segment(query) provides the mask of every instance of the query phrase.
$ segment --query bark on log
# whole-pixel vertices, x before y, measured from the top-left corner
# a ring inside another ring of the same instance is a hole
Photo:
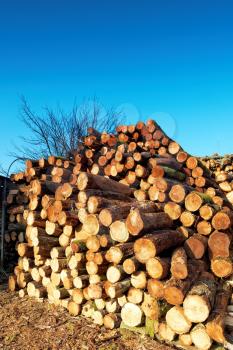
[[[178,231],[167,230],[161,231],[163,230],[155,232],[155,233],[144,238],[138,239],[134,244],[134,252],[136,257],[140,262],[145,263],[151,258],[168,249],[172,247],[180,245],[186,238]]]

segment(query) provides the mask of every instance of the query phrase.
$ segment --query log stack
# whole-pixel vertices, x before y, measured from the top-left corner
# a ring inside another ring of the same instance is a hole
[[[28,198],[25,194],[20,191],[20,186],[18,186],[15,189],[14,186],[9,186],[8,185],[9,189],[6,200],[7,209],[6,212],[6,230],[4,236],[4,264],[7,271],[11,271],[17,262],[18,257],[17,248],[19,243],[23,243],[25,240],[25,236],[26,222],[24,218],[24,212],[27,210]]]
[[[218,155],[214,155],[210,157],[206,157],[200,158],[203,163],[212,173],[212,175],[218,184],[221,189],[225,194],[230,203],[233,204],[233,156],[232,154],[230,155],[220,156]]]
[[[148,332],[167,342],[177,341],[182,346],[192,345],[200,349],[209,349],[213,341],[225,344],[224,319],[231,291],[226,281],[232,273],[232,263],[230,253],[233,215],[231,205],[209,171],[200,160],[187,154],[177,143],[169,138],[154,121],[150,120],[145,123],[139,121],[136,125],[118,126],[116,135],[100,133],[89,127],[88,134],[70,160],[52,156],[36,161],[26,161],[26,172],[14,175],[14,180],[20,184],[20,190],[29,200],[22,216],[26,222],[25,243],[18,244],[19,262],[9,280],[9,290],[19,289],[20,296],[27,295],[38,298],[47,297],[50,302],[66,307],[73,316],[80,314],[92,318],[94,322],[111,329],[121,326],[131,328],[145,326]]]

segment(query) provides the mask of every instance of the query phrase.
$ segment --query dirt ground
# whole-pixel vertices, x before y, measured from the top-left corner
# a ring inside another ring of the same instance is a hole
[[[96,325],[82,317],[73,317],[69,315],[67,311],[62,308],[55,307],[46,301],[42,302],[35,301],[26,297],[22,299],[17,296],[17,293],[10,293],[3,289],[0,293],[0,349],[9,350],[27,349],[34,350],[68,350],[72,349],[85,350],[153,350],[171,350],[170,347],[162,345],[147,337],[124,330],[118,330],[110,331]]]

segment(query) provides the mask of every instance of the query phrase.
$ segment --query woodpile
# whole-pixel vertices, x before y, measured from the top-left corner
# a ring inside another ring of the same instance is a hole
[[[26,221],[24,220],[23,213],[27,206],[28,200],[27,196],[20,192],[19,187],[7,181],[7,193],[6,202],[5,225],[5,231],[3,232],[4,236],[4,267],[7,272],[12,271],[12,270],[17,262],[18,257],[17,248],[19,243],[23,243],[25,241],[25,237]],[[2,221],[2,212],[0,212],[1,218]]]
[[[51,156],[47,159],[27,161],[25,172],[13,176],[15,182],[19,184],[19,191],[29,200],[21,205],[25,208],[21,214],[26,223],[26,242],[18,244],[19,259],[13,275],[9,278],[9,290],[19,290],[20,297],[26,294],[32,297],[47,298],[53,303],[66,307],[72,315],[82,315],[92,318],[94,322],[111,329],[118,327],[146,327],[146,331],[167,342],[175,341],[184,346],[194,345],[198,349],[209,349],[213,341],[225,344],[224,320],[231,291],[226,281],[232,273],[231,245],[233,214],[230,205],[221,189],[200,160],[187,154],[176,142],[169,139],[154,121],[150,120],[145,123],[139,121],[136,125],[118,126],[116,135],[101,133],[89,128],[88,133],[72,159],[64,159]]]
[[[233,203],[233,156],[232,154],[230,155],[221,156],[217,155],[213,155],[212,157],[206,157],[200,158],[203,163],[211,172],[213,177],[218,184],[221,189],[225,194],[228,200],[232,205]]]

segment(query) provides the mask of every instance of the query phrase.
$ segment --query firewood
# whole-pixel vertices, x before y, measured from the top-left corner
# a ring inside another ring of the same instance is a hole
[[[103,323],[105,327],[105,328],[110,329],[114,329],[119,327],[121,320],[119,315],[113,313],[109,313],[104,316]]]
[[[127,242],[129,238],[129,234],[128,230],[126,226],[126,223],[122,220],[118,220],[114,222],[113,222],[110,227],[110,235],[111,237],[114,241],[122,243],[123,242]]]
[[[133,255],[133,242],[128,242],[124,243],[121,243],[117,245],[110,247],[111,248],[107,251],[105,256],[106,260],[110,262],[115,264],[119,264],[122,260],[127,258],[132,255]]]
[[[128,230],[131,235],[137,235],[141,232],[147,232],[147,233],[152,230],[154,230],[166,228],[170,228],[172,225],[172,221],[166,213],[141,213],[138,209],[134,209],[133,211],[132,209],[126,220],[126,226]]]
[[[161,322],[159,325],[158,333],[160,338],[165,341],[170,342],[172,342],[174,339],[176,335],[176,332],[175,332],[170,328],[166,322]]]
[[[143,320],[143,313],[141,309],[138,305],[131,303],[126,303],[123,307],[121,311],[121,318],[124,323],[125,324],[130,327],[134,327],[139,326],[142,324]]]
[[[216,291],[216,284],[214,279],[212,275],[205,274],[200,277],[197,282],[196,281],[186,297],[183,304],[185,316],[192,322],[199,323],[203,322],[207,319],[214,304],[214,300]]]
[[[131,257],[133,258],[129,258],[125,260],[124,260],[123,264],[123,268],[126,273],[129,274],[135,273],[140,267],[140,263],[139,262],[136,258],[137,257]]]
[[[217,231],[214,231],[210,236],[208,239],[208,245],[210,257],[212,259],[216,257],[229,257],[230,254],[229,249],[231,241],[231,236],[226,233],[221,232]]]
[[[37,298],[47,297],[50,302],[68,309],[71,315],[81,314],[92,318],[95,323],[112,330],[120,325],[133,330],[137,329],[177,346],[185,348],[191,346],[208,350],[213,340],[225,344],[224,323],[232,323],[226,317],[226,307],[231,291],[221,287],[220,278],[230,279],[232,273],[231,240],[233,218],[231,200],[233,189],[233,157],[218,158],[201,160],[186,153],[176,141],[170,139],[152,119],[145,123],[139,122],[135,125],[122,125],[117,127],[116,134],[101,133],[88,127],[88,135],[84,137],[69,159],[54,156],[36,161],[28,161],[25,170],[10,177],[15,182],[7,197],[7,228],[3,239],[10,256],[14,256],[17,248],[19,257],[13,275],[9,280],[9,290],[20,289],[20,296],[28,295]]]
[[[150,235],[146,238],[141,238],[137,240],[134,244],[134,252],[136,257],[140,262],[145,263],[151,258],[154,257],[165,250],[171,247],[179,245],[183,242],[185,238],[184,237],[180,232],[176,231],[169,230],[165,230],[163,231],[158,231],[151,235]]]
[[[125,273],[122,266],[118,265],[113,265],[109,267],[108,268],[106,274],[107,280],[111,282],[111,283],[115,283],[121,280],[125,277]]]
[[[221,256],[219,257],[215,257],[215,258],[211,260],[211,269],[212,271],[217,277],[222,278],[230,276],[232,274],[233,270],[232,262],[230,258],[221,257]]]
[[[169,273],[170,269],[170,259],[168,258],[162,258],[156,257],[154,258],[150,258],[146,263],[146,269],[150,277],[158,279],[163,279],[167,277]]]
[[[94,175],[87,173],[82,173],[78,175],[77,185],[79,190],[84,190],[89,188],[94,189],[100,189],[100,190],[117,192],[126,194],[130,196],[132,194],[132,190],[128,187],[118,183],[112,180],[98,175]]]
[[[176,279],[186,279],[188,275],[187,256],[185,251],[183,247],[179,247],[173,252],[171,260],[171,272],[172,276]]]
[[[210,337],[212,339],[218,343],[224,344],[226,340],[224,332],[225,325],[224,323],[225,315],[227,308],[228,303],[231,295],[231,289],[229,285],[225,284],[222,285],[221,284],[218,290],[217,290],[215,302],[214,307],[206,325],[206,331],[207,333]]]
[[[192,325],[192,324],[186,316],[182,307],[178,306],[174,306],[167,312],[166,317],[166,321],[168,325],[172,330],[178,334],[183,334],[188,333]]]
[[[121,296],[129,289],[130,285],[130,281],[129,279],[125,279],[125,280],[117,282],[118,283],[112,284],[111,282],[107,281],[104,283],[104,288],[106,293],[110,298],[115,299],[113,298],[118,298]]]
[[[212,343],[212,341],[208,334],[204,325],[202,324],[197,324],[191,331],[190,333],[193,344],[199,349],[204,350],[204,349],[208,349],[211,347]]]

